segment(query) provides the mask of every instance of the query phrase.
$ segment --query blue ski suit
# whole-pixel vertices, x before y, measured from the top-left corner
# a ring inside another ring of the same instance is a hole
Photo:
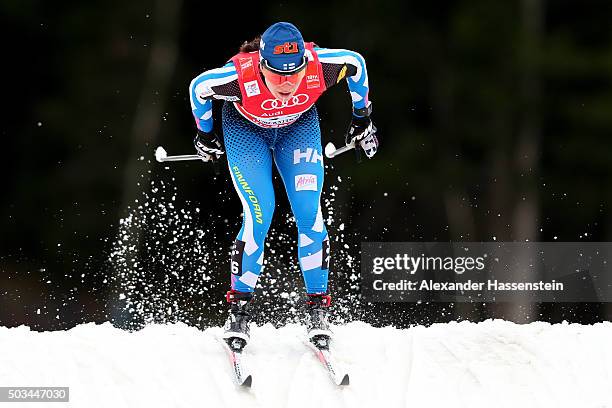
[[[275,205],[275,198],[272,180],[272,167],[273,161],[282,179],[298,228],[298,259],[308,295],[327,293],[330,256],[330,245],[320,201],[324,178],[323,153],[318,115],[314,105],[298,114],[253,120],[242,112],[246,106],[244,99],[262,90],[242,79],[239,71],[246,68],[237,66],[235,58],[222,67],[206,71],[194,78],[189,89],[192,109],[197,128],[208,133],[212,130],[212,99],[225,100],[222,110],[222,129],[229,170],[232,181],[243,207],[242,225],[234,244],[231,257],[231,289],[240,292],[253,292],[263,267],[264,242],[270,226]],[[326,89],[346,79],[355,110],[368,107],[368,81],[365,62],[361,54],[347,50],[315,47],[310,49],[316,56]],[[269,107],[280,101],[267,100]],[[299,104],[302,100],[294,98],[294,103]]]

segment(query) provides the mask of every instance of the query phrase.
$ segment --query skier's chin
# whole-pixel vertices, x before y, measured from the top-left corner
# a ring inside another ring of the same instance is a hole
[[[295,91],[287,92],[289,91],[276,91],[274,96],[279,100],[282,102],[286,102],[294,95]]]

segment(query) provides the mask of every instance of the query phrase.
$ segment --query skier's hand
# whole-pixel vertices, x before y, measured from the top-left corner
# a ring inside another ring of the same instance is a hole
[[[372,122],[369,116],[357,116],[353,114],[351,123],[345,139],[347,145],[352,142],[359,143],[359,147],[363,150],[368,158],[372,158],[376,154],[379,144],[376,134],[377,129]]]
[[[210,160],[215,161],[224,153],[222,146],[216,134],[212,131],[207,133],[202,131],[198,129],[197,133],[194,139],[194,145],[198,155]]]

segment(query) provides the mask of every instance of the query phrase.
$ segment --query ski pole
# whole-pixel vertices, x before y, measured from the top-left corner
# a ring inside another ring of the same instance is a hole
[[[159,146],[156,150],[155,155],[157,162],[175,161],[179,161],[198,160],[205,161],[203,162],[211,161],[211,156],[206,157],[195,154],[193,155],[180,155],[168,156],[166,151],[163,147]]]
[[[220,169],[218,164],[218,160],[214,160],[212,156],[190,155],[180,155],[168,156],[167,153],[163,147],[159,146],[156,150],[155,155],[157,162],[175,161],[179,161],[200,160],[204,162],[212,162],[213,168],[215,175],[220,175]]]
[[[352,141],[350,143],[342,147],[336,149],[335,145],[331,142],[327,143],[326,147],[325,148],[325,155],[327,158],[331,158],[355,148],[355,143],[356,142]]]

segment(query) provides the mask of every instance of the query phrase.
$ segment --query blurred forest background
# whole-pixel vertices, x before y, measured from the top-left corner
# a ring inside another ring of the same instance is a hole
[[[350,153],[328,162],[326,199],[334,215],[329,228],[335,253],[332,285],[339,297],[356,301],[354,281],[361,241],[612,241],[612,2],[604,0],[423,1],[252,3],[247,9],[228,4],[225,11],[201,1],[165,0],[58,2],[3,0],[0,4],[3,43],[2,162],[3,185],[0,206],[0,326],[27,324],[39,330],[69,328],[81,322],[110,320],[124,328],[142,325],[143,316],[126,306],[126,288],[153,302],[155,321],[184,321],[195,324],[221,324],[225,311],[221,299],[229,275],[229,248],[239,226],[241,208],[226,173],[216,177],[209,166],[196,162],[161,166],[152,160],[155,147],[161,144],[172,154],[191,154],[194,129],[187,90],[191,79],[204,70],[222,66],[241,46],[276,21],[291,21],[300,28],[306,40],[325,47],[360,51],[368,65],[373,116],[381,137],[381,148],[374,160],[357,163]],[[474,304],[361,304],[354,316],[376,324],[406,325],[463,319],[502,317],[522,322],[534,320],[591,322],[612,318],[609,304],[560,304],[520,305]],[[324,142],[341,143],[350,118],[350,99],[345,84],[331,89],[318,104]],[[292,274],[296,291],[302,290],[295,259],[295,226],[284,222],[290,209],[279,187],[274,232],[280,255],[269,271]],[[272,293],[263,296],[267,305],[283,303]],[[170,267],[156,258],[178,258]],[[161,219],[166,228],[150,226]]]

